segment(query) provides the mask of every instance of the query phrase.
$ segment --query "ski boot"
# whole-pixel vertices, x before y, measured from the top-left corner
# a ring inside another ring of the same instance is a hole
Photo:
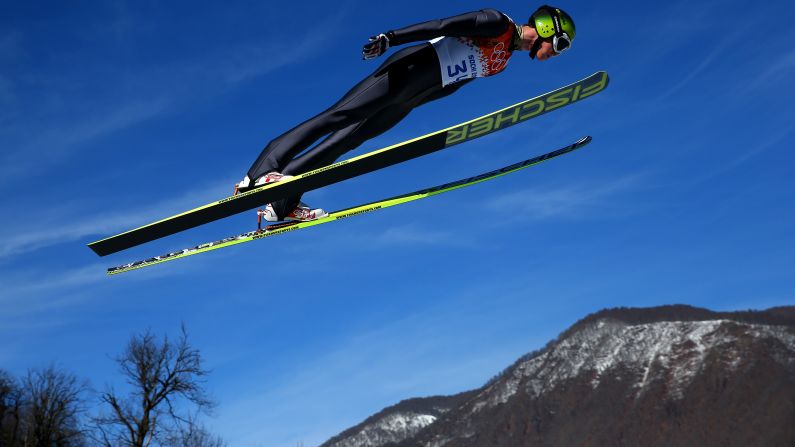
[[[320,219],[329,215],[322,209],[313,209],[301,201],[297,207],[286,216],[284,220],[290,222],[305,222]],[[268,222],[278,222],[280,221],[271,204],[268,204],[264,210],[258,210],[258,216]]]
[[[245,176],[241,182],[235,184],[234,195],[236,195],[261,186],[292,178],[293,176],[289,175],[285,175],[274,171],[260,177],[253,184],[248,176]]]

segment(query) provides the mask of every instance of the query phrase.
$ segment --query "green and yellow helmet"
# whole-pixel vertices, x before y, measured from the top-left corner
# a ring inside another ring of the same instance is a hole
[[[552,43],[553,49],[556,53],[561,53],[569,49],[576,34],[576,27],[571,17],[564,11],[558,8],[547,5],[541,5],[531,16],[529,20],[529,25],[535,29],[540,38],[535,43],[531,52],[531,57],[535,57],[536,53],[540,47],[542,41],[548,41]]]

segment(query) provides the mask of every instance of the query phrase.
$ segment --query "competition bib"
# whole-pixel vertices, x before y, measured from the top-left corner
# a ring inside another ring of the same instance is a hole
[[[437,53],[439,59],[443,86],[463,80],[494,75],[504,70],[512,53],[511,47],[516,26],[512,24],[502,35],[495,37],[441,37],[430,41]]]

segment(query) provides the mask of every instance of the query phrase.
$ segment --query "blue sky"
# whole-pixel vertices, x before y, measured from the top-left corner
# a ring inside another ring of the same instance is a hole
[[[360,61],[360,46],[368,36],[394,27],[494,6],[521,21],[532,11],[522,2],[369,2],[348,0],[340,2],[235,2],[0,2],[0,192],[0,367],[16,374],[52,362],[89,380],[96,390],[120,382],[113,360],[131,334],[147,329],[176,336],[182,321],[213,372],[206,386],[221,404],[207,425],[236,447],[314,445],[402,398],[459,392],[479,386],[519,356],[541,346],[579,318],[604,307],[682,303],[722,310],[795,304],[795,184],[793,174],[795,31],[785,25],[795,18],[792,2],[682,1],[649,3],[572,1],[562,5],[577,20],[578,37],[570,53],[543,64],[516,53],[504,74],[472,83],[453,96],[418,109],[394,129],[354,151],[354,155],[458,123],[605,70],[612,76],[609,89],[590,100],[465,145],[308,194],[309,204],[333,210],[488,171],[591,135],[595,140],[587,149],[485,184],[363,217],[108,278],[105,268],[252,229],[255,215],[241,215],[105,258],[98,258],[84,244],[225,196],[269,140],[331,104],[379,63]]]

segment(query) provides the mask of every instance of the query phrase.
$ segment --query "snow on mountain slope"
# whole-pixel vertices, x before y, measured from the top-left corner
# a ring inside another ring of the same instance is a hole
[[[740,347],[749,339],[772,339],[791,349],[777,360],[784,364],[792,364],[795,360],[795,336],[784,327],[746,324],[723,320],[692,322],[666,322],[632,325],[612,320],[602,320],[584,328],[540,355],[517,365],[508,378],[484,390],[476,400],[473,411],[507,402],[510,397],[517,393],[522,379],[528,379],[525,391],[534,397],[553,389],[561,383],[575,378],[586,372],[593,372],[592,387],[597,388],[601,375],[617,367],[636,373],[636,385],[638,396],[652,380],[665,380],[672,397],[680,397],[683,390],[702,369],[708,353],[719,352],[728,359],[727,367],[736,368],[740,358]]]
[[[795,445],[795,424],[787,423],[795,412],[795,308],[780,308],[762,312],[720,313],[684,306],[668,306],[648,309],[620,309],[599,312],[578,322],[544,349],[524,357],[480,389],[432,402],[416,398],[410,412],[400,404],[385,410],[327,442],[324,447],[436,446],[593,445],[739,445]]]

